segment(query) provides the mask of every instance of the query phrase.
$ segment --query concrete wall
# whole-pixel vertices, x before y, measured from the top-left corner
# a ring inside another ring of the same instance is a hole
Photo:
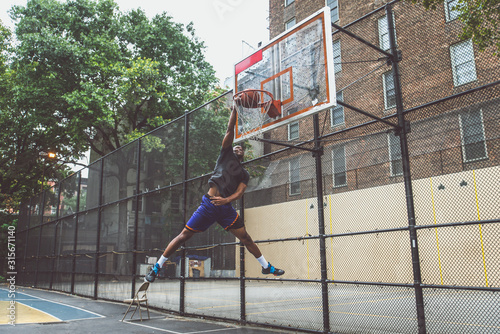
[[[499,245],[500,237],[498,224],[423,229],[418,231],[421,264],[424,283],[453,285],[496,286],[500,283],[500,273],[497,266],[500,261]],[[286,270],[286,278],[317,279],[321,278],[318,240],[300,240],[305,235],[318,235],[318,220],[316,199],[304,199],[244,210],[246,228],[254,240],[264,240],[294,237],[298,240],[258,244],[266,259],[276,266]],[[500,166],[473,171],[467,171],[413,181],[415,210],[417,225],[428,225],[499,218],[500,188]],[[407,231],[397,231],[330,238],[326,240],[328,273],[329,279],[403,283],[413,282],[409,236]],[[402,183],[381,186],[325,196],[325,234],[337,234],[404,227],[408,225],[404,187]],[[260,267],[251,254],[246,253],[247,276],[259,276]]]

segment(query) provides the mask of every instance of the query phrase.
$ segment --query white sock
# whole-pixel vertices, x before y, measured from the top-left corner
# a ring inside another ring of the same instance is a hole
[[[159,264],[160,268],[162,267],[165,262],[166,262],[168,258],[167,258],[162,255],[158,261],[157,263]]]
[[[268,267],[268,263],[265,259],[263,255],[261,257],[257,258],[257,259],[263,268],[266,269]]]

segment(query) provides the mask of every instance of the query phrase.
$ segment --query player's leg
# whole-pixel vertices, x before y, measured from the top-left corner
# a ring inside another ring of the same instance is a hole
[[[179,247],[190,239],[190,238],[196,233],[186,228],[184,228],[175,238],[170,241],[162,255],[166,258],[167,258],[175,252]]]
[[[160,269],[167,260],[169,256],[173,254],[178,248],[192,237],[196,233],[186,228],[184,228],[175,238],[170,241],[158,262],[156,263],[150,271],[145,277],[145,280],[149,282],[154,282],[155,279]]]
[[[251,237],[247,232],[245,226],[238,228],[229,229],[229,231],[239,239],[251,254],[255,256],[255,258],[259,258],[263,255],[262,254],[260,250]]]
[[[149,273],[145,276],[145,280],[153,283],[160,269],[169,257],[184,243],[192,237],[195,233],[204,231],[215,222],[213,212],[213,205],[209,205],[209,198],[205,195],[202,200],[202,202],[198,208],[193,214],[179,235],[170,241],[160,259],[153,267]]]
[[[266,261],[259,248],[248,233],[243,225],[243,227],[227,229],[238,238],[252,255],[258,260],[262,267],[262,274],[272,274],[276,276],[282,276],[285,272],[284,270],[276,268]]]

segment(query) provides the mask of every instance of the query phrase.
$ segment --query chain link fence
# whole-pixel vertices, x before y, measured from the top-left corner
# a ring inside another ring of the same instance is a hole
[[[159,278],[150,288],[150,305],[183,315],[200,316],[310,332],[371,333],[500,333],[497,308],[500,303],[500,220],[499,61],[490,49],[480,54],[470,42],[457,40],[460,24],[443,18],[447,11],[426,11],[405,2],[392,2],[343,27],[336,26],[333,33],[338,107],[265,134],[262,139],[246,142],[247,158],[245,165],[251,177],[244,199],[233,204],[243,217],[247,229],[268,261],[287,272],[279,278],[262,277],[260,265],[232,235],[216,225],[192,238],[168,260],[160,272]],[[227,124],[232,97],[230,91],[99,160],[22,205],[17,242],[17,260],[23,269],[19,276],[22,285],[67,292],[92,298],[119,301],[129,298],[167,245],[179,232],[199,204],[216,161]],[[292,148],[264,141],[268,139],[293,144]],[[395,34],[390,33],[389,12],[395,24]],[[395,39],[401,58],[390,48]]]

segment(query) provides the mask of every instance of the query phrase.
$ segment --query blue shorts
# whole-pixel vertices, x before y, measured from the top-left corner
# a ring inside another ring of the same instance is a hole
[[[230,202],[226,205],[216,206],[212,204],[208,195],[204,195],[201,203],[197,210],[193,214],[185,226],[188,229],[194,232],[202,232],[209,228],[213,223],[218,222],[225,230],[244,227],[244,225],[239,215],[232,206]]]

